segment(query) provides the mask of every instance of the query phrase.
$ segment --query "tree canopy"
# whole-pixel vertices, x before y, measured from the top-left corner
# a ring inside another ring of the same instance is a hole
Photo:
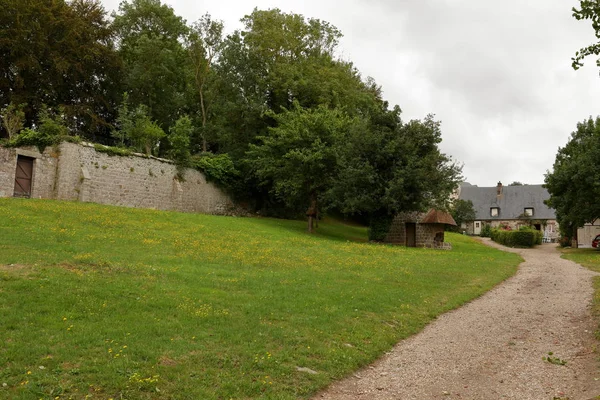
[[[68,3],[63,0],[50,1],[40,0],[0,0],[0,31],[0,108],[6,107],[11,103],[15,105],[24,104],[25,126],[31,126],[43,105],[56,109],[61,105],[68,117],[68,125],[74,130],[92,137],[107,132],[107,127],[114,115],[114,105],[120,95],[116,89],[121,72],[121,62],[114,48],[114,34],[106,17],[106,12],[97,0],[74,0]]]
[[[450,209],[450,213],[457,224],[456,227],[452,227],[450,228],[456,231],[461,231],[462,229],[461,225],[469,221],[474,221],[476,218],[476,214],[473,202],[470,200],[455,199],[452,203]]]
[[[545,186],[550,194],[547,204],[556,210],[557,219],[564,233],[570,238],[575,229],[595,220],[600,217],[600,170],[600,117],[595,119],[591,118],[577,124],[577,129],[572,133],[569,141],[565,147],[559,149],[554,163],[553,170],[545,175]]]

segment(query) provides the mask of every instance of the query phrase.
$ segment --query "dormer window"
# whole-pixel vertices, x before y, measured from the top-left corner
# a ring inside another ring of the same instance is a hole
[[[499,216],[499,207],[493,207],[491,208],[490,209],[490,214],[492,217],[496,217]]]
[[[525,208],[524,211],[524,215],[528,217],[532,217],[534,214],[534,208]]]

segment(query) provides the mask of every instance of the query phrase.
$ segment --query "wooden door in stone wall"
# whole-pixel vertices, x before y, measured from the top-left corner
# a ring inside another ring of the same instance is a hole
[[[29,157],[21,156],[19,155],[17,159],[17,164],[15,178],[14,197],[31,197],[32,182],[33,170],[34,159]]]
[[[406,247],[416,247],[416,223],[405,223],[406,243]]]

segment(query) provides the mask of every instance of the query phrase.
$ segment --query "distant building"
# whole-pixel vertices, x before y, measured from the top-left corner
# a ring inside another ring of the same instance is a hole
[[[551,197],[547,190],[541,185],[503,186],[500,181],[496,187],[480,187],[466,183],[461,185],[458,191],[458,198],[465,201],[470,200],[473,204],[476,216],[475,220],[463,222],[461,229],[470,235],[479,235],[484,225],[489,225],[493,228],[504,226],[514,230],[527,225],[544,232],[544,240],[548,242],[555,242],[559,235],[555,212],[543,202]]]

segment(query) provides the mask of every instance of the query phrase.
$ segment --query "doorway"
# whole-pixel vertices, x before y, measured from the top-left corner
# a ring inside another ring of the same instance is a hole
[[[416,247],[416,223],[405,223],[406,241],[406,247]]]
[[[18,155],[17,160],[17,164],[15,178],[14,192],[13,197],[22,197],[29,198],[31,197],[33,172],[34,158]]]
[[[481,233],[482,226],[481,221],[474,221],[474,235],[480,235]]]

